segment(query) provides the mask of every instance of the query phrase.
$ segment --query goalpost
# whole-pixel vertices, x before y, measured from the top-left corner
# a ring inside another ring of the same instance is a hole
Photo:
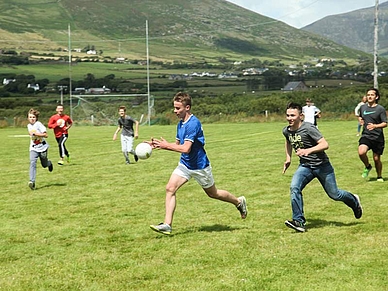
[[[85,95],[72,95],[73,100],[75,100],[71,109],[72,119],[76,120],[83,125],[117,125],[117,119],[118,117],[117,112],[119,106],[125,104],[127,108],[131,107],[129,115],[138,120],[141,125],[150,125],[149,116],[155,113],[153,109],[154,103],[154,98],[148,98],[148,94],[122,94],[118,95],[110,94],[99,95],[95,94],[87,94]],[[101,103],[103,103],[103,109],[100,107]],[[99,101],[95,101],[96,97]],[[147,102],[143,101],[147,98]],[[94,98],[94,101],[90,100]]]
[[[70,23],[68,26],[68,36],[69,40],[68,44],[69,58],[69,83],[70,87],[69,94],[70,112],[70,116],[74,121],[73,112],[78,106],[85,107],[93,107],[92,102],[85,100],[89,97],[124,97],[122,98],[131,97],[139,97],[143,96],[147,97],[147,115],[146,119],[144,123],[142,123],[143,117],[144,119],[144,114],[141,115],[139,124],[144,125],[148,123],[149,127],[151,124],[151,116],[154,112],[154,100],[150,93],[150,72],[149,68],[150,64],[149,59],[148,29],[148,20],[146,20],[146,52],[147,74],[147,94],[125,94],[115,95],[109,94],[99,95],[95,94],[87,95],[72,95],[72,76],[71,66],[72,62],[71,47],[71,36]],[[73,97],[78,99],[77,104],[73,108]],[[94,116],[95,115],[91,114],[91,123],[94,124]],[[108,116],[101,111],[102,112],[97,112],[106,118]],[[89,111],[88,109],[83,111]]]

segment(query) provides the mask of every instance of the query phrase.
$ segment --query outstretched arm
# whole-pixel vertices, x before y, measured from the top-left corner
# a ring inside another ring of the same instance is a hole
[[[174,143],[170,143],[167,141],[162,137],[159,139],[152,139],[152,143],[155,148],[158,148],[173,151],[181,153],[189,153],[191,150],[192,142],[187,140],[183,143],[185,144],[180,144],[178,140]]]
[[[283,172],[282,171],[283,175],[289,167],[291,163],[292,149],[292,147],[290,142],[286,140],[285,143],[286,160],[284,163]]]

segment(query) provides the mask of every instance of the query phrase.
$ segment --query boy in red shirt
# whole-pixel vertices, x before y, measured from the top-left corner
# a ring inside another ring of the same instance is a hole
[[[50,119],[48,125],[49,128],[54,130],[55,137],[57,141],[59,149],[60,160],[58,162],[59,166],[64,164],[63,158],[66,157],[68,162],[70,162],[70,156],[65,144],[68,138],[68,129],[72,126],[73,122],[69,116],[63,113],[64,107],[61,103],[56,108],[57,114],[53,115]]]

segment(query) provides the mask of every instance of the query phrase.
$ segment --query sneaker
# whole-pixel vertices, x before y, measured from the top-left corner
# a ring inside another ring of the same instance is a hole
[[[28,185],[31,190],[35,190],[35,183],[31,181],[29,181]]]
[[[58,163],[58,165],[62,165],[60,166],[64,165],[64,164],[63,160],[59,160]]]
[[[353,194],[357,201],[358,201],[358,205],[354,210],[353,208],[354,215],[356,219],[360,219],[362,216],[363,212],[362,205],[361,205],[359,196],[355,194]]]
[[[380,182],[384,182],[384,179],[382,177],[378,177],[376,181]]]
[[[139,159],[137,155],[135,153],[134,158],[135,162],[138,162],[138,158]]]
[[[70,156],[69,154],[66,158],[67,163],[70,163]]]
[[[49,161],[48,169],[50,173],[51,172],[53,171],[53,165],[51,161]]]
[[[247,207],[246,198],[243,196],[242,196],[238,198],[240,202],[239,205],[236,206],[239,211],[241,215],[241,218],[244,219],[247,217],[248,211]]]
[[[364,170],[362,174],[362,178],[367,178],[369,174],[370,170],[371,172],[372,167],[370,164],[368,167],[364,168]]]
[[[305,224],[302,222],[297,221],[293,220],[286,220],[285,223],[286,226],[295,230],[299,232],[304,232],[306,231]]]
[[[161,223],[157,225],[150,225],[150,228],[155,231],[166,235],[171,235],[172,230],[171,226],[165,223]]]

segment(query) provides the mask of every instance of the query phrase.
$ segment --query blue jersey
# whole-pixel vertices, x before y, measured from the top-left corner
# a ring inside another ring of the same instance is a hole
[[[184,144],[185,140],[192,142],[191,150],[189,154],[183,153],[181,155],[180,162],[188,168],[188,169],[193,170],[203,169],[209,166],[209,161],[204,148],[205,143],[205,139],[203,131],[202,126],[198,118],[192,115],[184,123],[182,120],[178,123],[177,128],[177,133],[176,138],[180,144]]]

